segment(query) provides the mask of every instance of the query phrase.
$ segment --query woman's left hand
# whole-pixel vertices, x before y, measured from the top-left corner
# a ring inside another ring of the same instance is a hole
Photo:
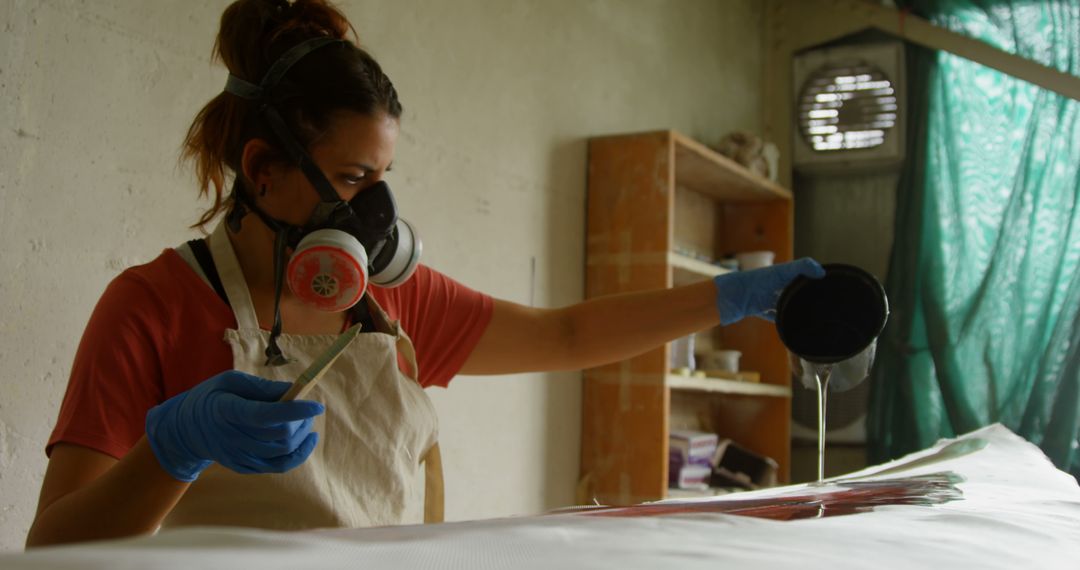
[[[748,316],[758,317],[770,321],[774,321],[776,304],[783,289],[799,275],[817,279],[825,276],[825,271],[818,262],[810,258],[803,258],[792,262],[746,271],[737,271],[720,275],[714,278],[716,289],[716,305],[722,325],[728,325],[739,321]]]

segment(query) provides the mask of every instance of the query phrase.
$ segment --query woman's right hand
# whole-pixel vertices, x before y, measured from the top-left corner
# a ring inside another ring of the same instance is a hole
[[[324,412],[324,406],[318,402],[301,400],[278,402],[292,384],[267,380],[232,369],[219,374],[151,409],[146,417],[146,435],[152,451],[164,469],[175,479],[187,482],[194,481],[213,461],[239,473],[281,473],[301,465],[315,448],[319,435],[312,431],[314,417]]]

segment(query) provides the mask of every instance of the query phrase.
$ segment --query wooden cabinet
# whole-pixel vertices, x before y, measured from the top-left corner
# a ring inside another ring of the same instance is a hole
[[[589,143],[588,173],[586,297],[667,287],[712,277],[724,270],[714,265],[677,252],[692,250],[717,258],[726,253],[766,250],[775,252],[777,263],[792,259],[792,204],[791,193],[674,130],[594,138]],[[668,484],[668,436],[670,428],[708,429],[778,461],[781,481],[788,481],[790,450],[790,372],[785,350],[771,322],[750,318],[729,327],[718,327],[697,337],[715,347],[742,351],[741,369],[760,373],[760,383],[671,375],[667,345],[632,359],[584,372],[581,498],[606,504],[632,504],[666,497]]]

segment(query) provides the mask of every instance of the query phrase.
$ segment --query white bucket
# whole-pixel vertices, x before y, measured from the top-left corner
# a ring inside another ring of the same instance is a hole
[[[707,369],[718,370],[730,372],[738,372],[741,352],[736,350],[713,350],[702,355],[702,368]]]
[[[751,252],[744,252],[736,254],[736,258],[738,262],[740,270],[749,270],[772,266],[775,256],[774,252],[770,251],[753,251]]]

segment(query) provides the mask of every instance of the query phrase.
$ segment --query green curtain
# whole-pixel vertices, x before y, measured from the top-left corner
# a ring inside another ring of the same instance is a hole
[[[1080,477],[1080,184],[1080,103],[946,52],[910,47],[908,51],[909,113],[907,160],[898,185],[895,237],[886,286],[894,313],[879,344],[878,360],[873,373],[868,418],[869,455],[875,463],[926,447],[937,441],[999,421],[1042,448],[1057,466]],[[1080,75],[1080,0],[1007,1],[975,0],[912,0],[907,7],[932,22],[1073,75]]]

